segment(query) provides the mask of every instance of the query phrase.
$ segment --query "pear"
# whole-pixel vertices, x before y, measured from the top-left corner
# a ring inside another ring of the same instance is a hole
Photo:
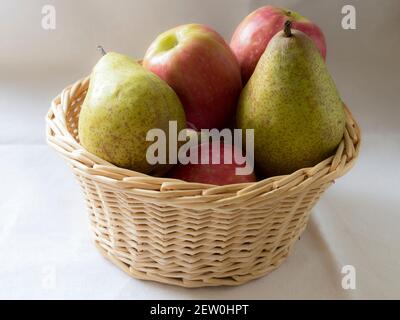
[[[80,112],[78,129],[80,142],[88,151],[120,167],[127,168],[144,173],[159,172],[165,171],[162,165],[150,165],[146,159],[147,148],[155,141],[146,141],[147,132],[154,128],[162,129],[168,135],[169,121],[177,121],[178,130],[185,128],[186,124],[185,116],[181,102],[175,92],[160,78],[143,67],[137,62],[129,57],[117,53],[111,52],[104,55],[95,66],[91,75],[89,87]]]
[[[287,20],[284,30],[276,34],[271,40],[259,61],[253,74],[241,94],[238,105],[237,116],[237,126],[242,129],[254,129],[254,151],[256,166],[260,173],[267,176],[289,174],[301,168],[313,166],[332,155],[343,137],[345,124],[345,115],[342,101],[320,53],[311,39],[305,34],[300,31],[291,29],[291,23]]]

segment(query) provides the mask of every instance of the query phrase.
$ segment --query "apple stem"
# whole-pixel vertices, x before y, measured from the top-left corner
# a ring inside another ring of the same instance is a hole
[[[106,55],[106,51],[104,49],[101,45],[98,45],[97,48],[101,53],[103,56]]]
[[[292,23],[290,20],[287,20],[284,25],[284,32],[286,37],[291,37],[292,35],[291,29]]]

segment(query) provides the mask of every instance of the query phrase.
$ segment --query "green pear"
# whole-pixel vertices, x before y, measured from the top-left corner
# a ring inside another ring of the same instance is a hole
[[[305,34],[297,30],[291,30],[291,23],[287,22],[284,30],[276,34],[270,42],[258,63],[254,73],[243,90],[238,104],[237,117],[237,126],[242,129],[254,129],[254,153],[256,165],[259,171],[266,176],[289,174],[301,168],[313,166],[332,155],[343,137],[345,125],[345,114],[342,101],[320,53],[311,39]]]
[[[133,59],[121,54],[111,52],[104,55],[95,66],[91,75],[89,87],[80,112],[78,131],[81,144],[90,152],[120,167],[126,168],[145,173],[164,172],[163,165],[150,165],[146,159],[147,149],[154,141],[146,141],[147,132],[154,128],[162,129],[168,137],[169,121],[177,121],[177,129],[180,130],[186,127],[185,116],[181,102],[175,92],[161,79],[143,67]]]

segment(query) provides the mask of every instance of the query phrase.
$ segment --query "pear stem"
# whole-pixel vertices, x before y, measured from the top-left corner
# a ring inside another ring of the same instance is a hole
[[[286,37],[291,37],[292,35],[291,29],[292,23],[290,20],[286,20],[288,21],[285,21],[284,28],[284,32]]]
[[[105,53],[107,53],[101,45],[98,45],[97,48],[101,53],[103,56],[107,54]]]

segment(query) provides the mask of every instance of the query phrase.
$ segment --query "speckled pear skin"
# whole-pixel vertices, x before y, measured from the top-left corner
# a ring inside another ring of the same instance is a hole
[[[237,127],[244,129],[254,128],[254,150],[256,166],[260,173],[266,176],[289,174],[301,168],[313,166],[333,154],[343,137],[345,125],[345,115],[342,101],[320,53],[310,38],[300,31],[292,30],[292,35],[288,38],[283,31],[276,34],[270,42],[248,83],[242,91],[237,110]]]
[[[126,168],[145,173],[164,171],[161,166],[150,165],[146,159],[146,152],[149,145],[154,142],[146,142],[146,133],[153,128],[159,128],[164,130],[168,136],[168,126],[170,120],[176,120],[178,124],[178,131],[186,127],[186,122],[183,107],[178,97],[172,89],[162,80],[129,57],[111,51],[101,58],[94,68],[92,73],[88,90],[81,109],[78,126],[80,142],[88,151],[120,167]]]

